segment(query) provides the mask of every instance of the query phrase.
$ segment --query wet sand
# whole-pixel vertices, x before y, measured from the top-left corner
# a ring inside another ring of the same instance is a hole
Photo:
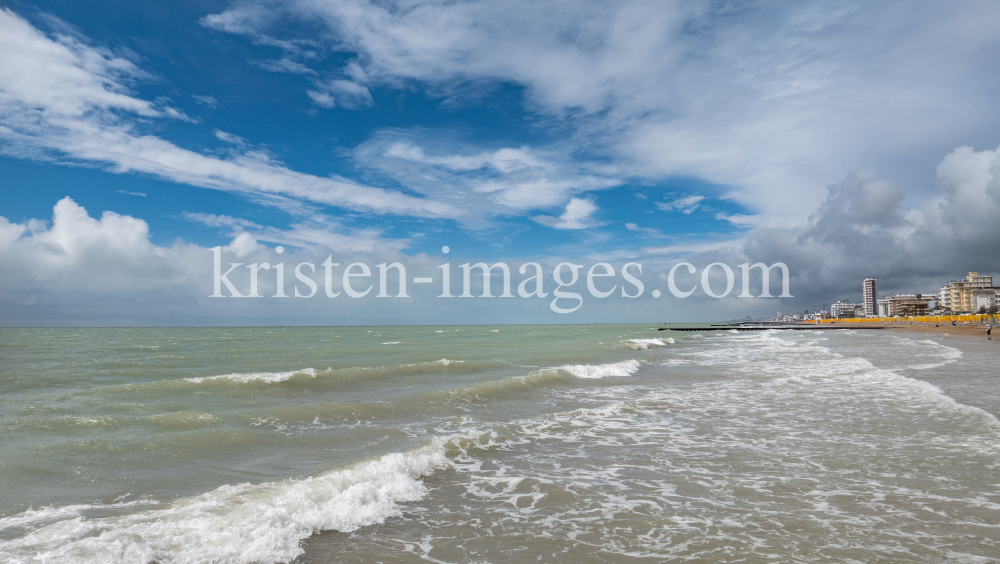
[[[986,334],[985,326],[973,325],[961,325],[955,326],[943,324],[939,326],[929,325],[890,325],[868,324],[843,324],[837,323],[834,327],[855,327],[865,329],[869,329],[883,327],[887,330],[910,333],[919,333],[954,336],[973,337],[977,337],[983,340],[990,340]],[[1000,328],[995,327],[992,336],[992,340],[1000,339]],[[830,324],[823,324],[823,326],[830,326]]]
[[[887,326],[888,330],[895,331],[917,333],[926,333],[955,336],[962,336],[977,337],[987,341],[986,331],[984,326],[969,325],[965,326],[960,326],[943,325],[939,326],[913,325],[902,325],[900,326]],[[997,337],[997,332],[995,331],[992,337]]]

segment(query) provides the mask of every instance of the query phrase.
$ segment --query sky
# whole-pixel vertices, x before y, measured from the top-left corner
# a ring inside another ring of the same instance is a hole
[[[995,2],[683,2],[391,1],[333,0],[132,2],[0,2],[0,291],[0,326],[579,323],[726,320],[820,309],[838,299],[860,301],[862,279],[877,276],[881,293],[931,292],[971,271],[999,275],[1000,148],[1000,6]],[[767,298],[753,273],[745,290],[740,264],[787,265],[791,296],[783,296],[775,268]],[[502,269],[491,270],[489,298],[480,271],[472,268],[465,298],[462,264],[508,264],[511,290],[504,293]],[[255,269],[262,298],[234,296],[222,274],[240,296],[248,295]],[[377,264],[405,267],[406,291],[392,268],[382,277]]]

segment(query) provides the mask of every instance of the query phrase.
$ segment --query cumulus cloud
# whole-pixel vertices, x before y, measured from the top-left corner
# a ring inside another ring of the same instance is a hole
[[[584,229],[604,224],[591,217],[599,208],[590,200],[575,198],[571,198],[565,208],[565,212],[557,218],[543,215],[536,216],[532,219],[540,224],[559,229],[566,229],[571,230]]]
[[[435,276],[446,257],[419,254],[409,256],[379,241],[368,247],[330,247],[313,241],[306,247],[287,246],[282,253],[262,243],[254,223],[236,217],[190,213],[191,219],[222,228],[240,228],[229,244],[220,247],[222,273],[235,266],[228,278],[240,294],[247,294],[250,286],[248,266],[284,264],[286,300],[277,296],[276,268],[259,270],[259,299],[212,298],[214,250],[177,240],[168,247],[151,243],[149,225],[141,219],[106,211],[97,219],[68,197],[56,203],[50,223],[36,219],[16,224],[0,216],[0,294],[0,326],[250,325],[264,323],[301,324],[442,323],[497,323],[566,321],[548,309],[549,299],[471,300],[439,300],[440,285],[408,285],[408,299],[375,298],[374,292],[365,299],[325,296],[323,263],[329,255],[337,263],[330,289],[343,295],[342,274],[346,265],[359,261],[371,266],[375,278],[356,282],[378,284],[375,264],[403,262],[409,276]],[[587,310],[573,320],[583,322],[629,320],[647,309],[639,300],[616,301],[590,300]],[[307,295],[311,290],[293,274],[298,263],[307,263],[302,272],[318,284],[318,293],[311,299],[295,299],[295,289]],[[305,229],[281,231],[259,228],[259,232],[283,240],[293,238]],[[479,294],[480,278],[473,277],[473,294]],[[563,221],[570,222],[581,220],[570,211]],[[396,294],[395,279],[390,276],[389,294]],[[511,271],[517,273],[520,261],[511,260]],[[453,291],[462,282],[453,276]],[[548,271],[555,265],[543,260]],[[468,256],[472,263],[483,259]]]
[[[279,299],[254,301],[209,299],[213,283],[213,252],[208,248],[178,240],[166,247],[153,244],[148,223],[141,219],[108,211],[95,218],[68,196],[55,204],[50,222],[34,219],[16,224],[0,216],[0,278],[0,325],[185,325],[262,323],[283,319],[309,323],[328,322],[336,314],[338,320],[361,323],[375,315],[390,315],[401,306],[373,302],[357,303],[301,300],[286,303]],[[234,231],[230,244],[221,246],[225,261],[249,263],[310,262],[316,264],[332,254],[347,264],[356,259],[372,264],[384,261],[409,260],[397,250],[402,245],[383,241],[374,233],[337,234],[328,230],[295,227],[285,231],[260,226],[239,218],[207,214],[188,214],[191,220]],[[274,276],[261,278],[261,293],[275,294]],[[283,243],[291,246],[284,254],[279,254],[259,241]],[[244,269],[241,276],[233,275],[234,282],[245,294],[248,284]],[[430,273],[435,266],[417,263]],[[295,282],[289,267],[287,284]]]
[[[969,270],[1000,276],[1000,255],[996,251],[996,219],[1000,210],[1000,150],[976,150],[964,145],[956,149],[941,160],[936,173],[939,193],[924,206],[905,208],[905,194],[901,188],[871,172],[854,172],[829,188],[826,199],[806,221],[794,226],[765,220],[749,233],[741,250],[736,245],[725,260],[773,263],[784,262],[791,268],[794,294],[810,307],[842,298],[856,299],[860,296],[862,279],[876,276],[881,293],[935,293],[946,281],[963,278]],[[704,254],[701,261],[720,259],[720,255]]]
[[[165,306],[162,296],[176,296],[176,288],[198,288],[197,275],[210,271],[190,267],[206,263],[198,247],[179,242],[169,247],[158,247],[149,242],[149,226],[142,220],[108,211],[98,219],[90,217],[84,209],[68,197],[55,204],[51,224],[36,220],[17,225],[0,217],[0,257],[7,266],[0,273],[3,324],[84,324],[120,314],[123,319],[131,316],[125,312]],[[128,324],[141,322],[133,318]]]

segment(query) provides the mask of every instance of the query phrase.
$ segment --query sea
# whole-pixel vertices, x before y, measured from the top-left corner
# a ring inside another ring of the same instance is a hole
[[[655,325],[0,329],[0,561],[15,563],[360,563],[875,562],[1000,563],[1000,393],[997,364],[1000,343],[972,337],[950,338],[872,330],[658,331]]]

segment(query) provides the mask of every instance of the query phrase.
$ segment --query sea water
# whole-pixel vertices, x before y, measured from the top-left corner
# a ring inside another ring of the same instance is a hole
[[[646,325],[555,326],[63,329],[0,329],[0,560],[14,562],[298,563],[351,562],[997,562],[1000,555],[1000,427],[994,363],[928,339],[880,331],[671,332]]]

